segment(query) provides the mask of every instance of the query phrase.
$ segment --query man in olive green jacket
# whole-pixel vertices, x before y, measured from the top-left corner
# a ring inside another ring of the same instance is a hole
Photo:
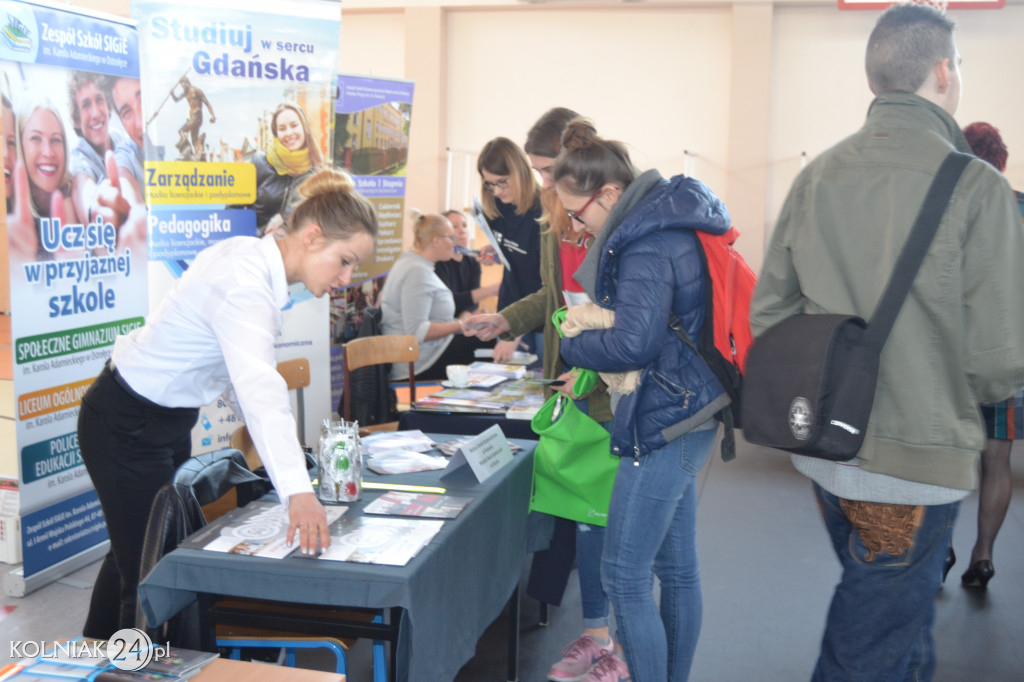
[[[972,161],[966,168],[882,354],[878,385],[864,445],[854,461],[839,463],[793,455],[794,466],[812,481],[844,573],[829,613],[814,680],[930,679],[935,666],[929,629],[959,501],[978,483],[974,467],[985,438],[978,402],[1005,399],[1024,384],[1024,238],[1011,189],[999,172],[981,161]],[[897,4],[881,16],[869,40],[866,64],[870,88],[875,95],[864,127],[814,160],[795,180],[779,217],[752,302],[750,320],[755,335],[795,313],[844,313],[870,319],[931,182],[947,153],[971,150],[953,117],[960,99],[960,66],[951,21],[929,7]]]

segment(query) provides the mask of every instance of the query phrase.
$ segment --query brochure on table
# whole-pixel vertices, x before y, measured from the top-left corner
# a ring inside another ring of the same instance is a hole
[[[469,465],[478,482],[482,483],[506,466],[512,461],[513,455],[506,438],[499,426],[495,424],[487,429],[477,436],[472,438],[457,449],[442,474],[443,477],[453,473],[465,465]]]
[[[286,539],[289,522],[288,513],[283,505],[270,502],[253,501],[243,508],[231,510],[187,538],[181,543],[181,547],[272,558],[284,558],[298,548],[298,542],[288,545]],[[328,524],[332,524],[348,510],[346,506],[327,505],[325,509]]]
[[[345,516],[331,530],[331,545],[317,558],[327,560],[402,566],[409,562],[440,531],[444,520],[394,518],[378,516]]]
[[[374,514],[408,516],[432,518],[456,518],[473,498],[467,497],[460,497],[438,494],[397,491],[387,491],[368,504],[363,511],[367,514]]]

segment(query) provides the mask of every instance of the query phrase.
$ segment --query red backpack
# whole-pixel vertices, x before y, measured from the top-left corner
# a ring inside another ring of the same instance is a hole
[[[757,283],[757,276],[733,246],[740,233],[734,226],[725,233],[717,236],[703,231],[696,232],[703,250],[712,288],[712,315],[714,331],[714,344],[723,357],[734,365],[741,375],[744,371],[748,351],[753,342],[749,321],[750,301]]]
[[[725,388],[732,403],[715,415],[725,426],[721,450],[722,459],[727,461],[735,457],[735,444],[733,428],[742,426],[739,422],[739,409],[742,378],[748,352],[753,342],[749,321],[750,302],[757,280],[756,275],[732,245],[741,234],[733,227],[723,234],[716,235],[696,229],[701,256],[711,285],[705,288],[705,319],[696,345],[688,336],[674,313],[670,318],[670,326],[683,341],[700,355]]]

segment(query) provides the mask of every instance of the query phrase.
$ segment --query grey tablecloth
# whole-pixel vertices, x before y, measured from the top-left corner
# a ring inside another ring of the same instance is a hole
[[[377,608],[400,607],[406,609],[398,646],[398,680],[450,680],[474,654],[478,638],[501,611],[518,582],[529,538],[530,550],[544,544],[537,539],[545,527],[526,523],[532,474],[533,441],[517,441],[523,448],[509,465],[482,484],[476,484],[466,466],[456,476],[439,481],[439,471],[382,477],[368,474],[366,480],[447,486],[449,494],[474,497],[458,519],[448,520],[437,537],[404,567],[312,560],[296,557],[277,560],[179,548],[167,555],[139,586],[139,600],[151,623],[160,623],[194,601],[198,593],[259,598],[298,603]],[[352,505],[347,514],[361,513],[361,508],[380,493],[364,490],[363,500]]]

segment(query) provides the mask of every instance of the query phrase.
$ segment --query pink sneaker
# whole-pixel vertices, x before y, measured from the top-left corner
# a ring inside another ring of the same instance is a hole
[[[605,646],[600,645],[591,635],[585,634],[562,649],[563,658],[551,667],[548,673],[548,680],[552,682],[577,682],[587,677],[594,664],[607,655],[614,648],[611,641]]]
[[[585,677],[582,678],[583,682],[631,682],[631,678],[629,672],[626,662],[617,654],[612,651],[607,653],[603,656],[594,664]]]

